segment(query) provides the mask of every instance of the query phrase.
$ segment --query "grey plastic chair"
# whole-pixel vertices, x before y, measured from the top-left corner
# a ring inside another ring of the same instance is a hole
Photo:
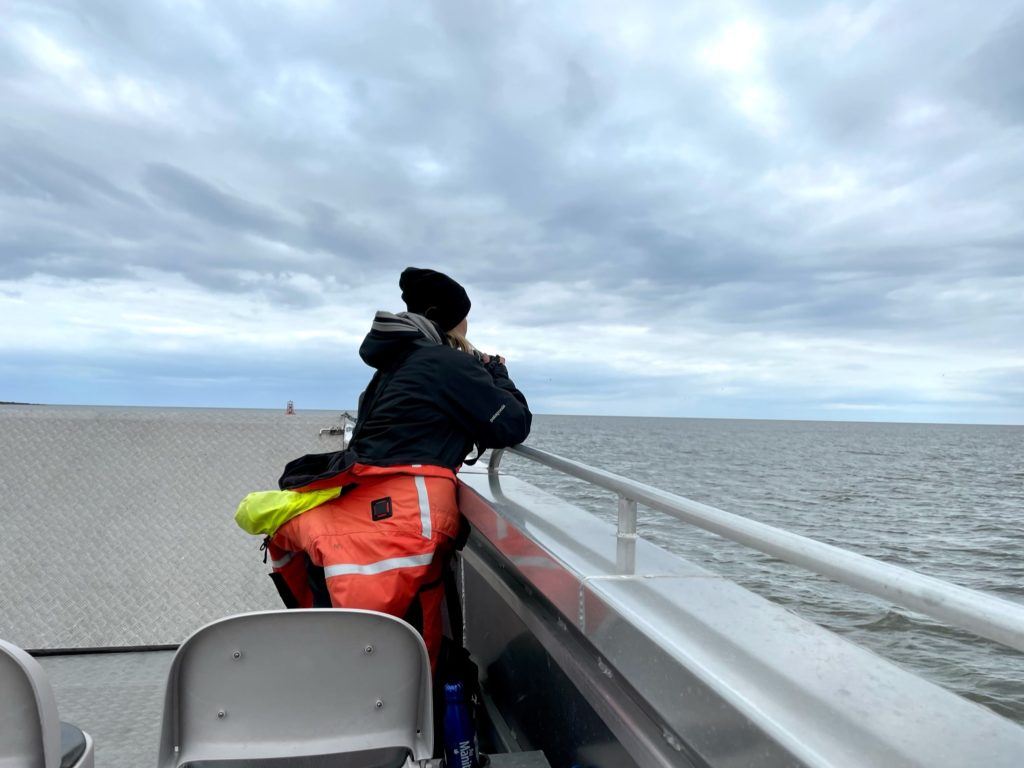
[[[159,768],[235,766],[239,765],[366,768],[393,768],[430,760],[433,748],[431,678],[428,657],[421,637],[410,625],[389,615],[363,610],[316,609],[261,612],[232,616],[201,628],[183,643],[172,662],[167,682],[159,756]]]
[[[0,640],[0,768],[94,768],[94,747],[91,737],[72,725],[60,721],[54,696],[46,673],[36,660],[13,644]]]

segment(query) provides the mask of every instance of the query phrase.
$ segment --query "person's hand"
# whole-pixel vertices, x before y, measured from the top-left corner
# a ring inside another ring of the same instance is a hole
[[[484,364],[490,363],[492,359],[495,359],[503,365],[506,363],[504,356],[496,355],[493,356],[482,352],[482,360]]]

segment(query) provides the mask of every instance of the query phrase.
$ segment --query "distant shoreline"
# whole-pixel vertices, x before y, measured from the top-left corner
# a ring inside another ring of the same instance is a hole
[[[568,418],[593,418],[613,420],[669,420],[692,421],[753,422],[805,424],[844,424],[955,427],[959,426],[1013,428],[1024,428],[1024,423],[979,423],[948,421],[944,422],[831,419],[815,419],[727,417],[661,416],[637,416],[617,414],[564,414],[540,412],[533,415],[541,417]],[[156,409],[172,411],[212,411],[221,410],[266,412],[279,411],[284,414],[284,408],[262,407],[176,405],[112,405],[69,403],[34,403],[11,401],[0,401],[0,406],[9,405],[39,407],[69,408],[130,409],[135,410]],[[357,408],[296,408],[296,414],[336,414],[345,411],[355,413]]]

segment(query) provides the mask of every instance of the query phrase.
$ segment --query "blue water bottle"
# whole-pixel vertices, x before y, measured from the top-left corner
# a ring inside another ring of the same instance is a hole
[[[446,768],[479,768],[479,764],[476,734],[461,682],[445,683],[445,698],[446,706],[444,718],[444,757]]]

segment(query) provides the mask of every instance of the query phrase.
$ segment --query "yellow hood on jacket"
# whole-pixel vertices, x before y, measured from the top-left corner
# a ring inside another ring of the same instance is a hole
[[[315,491],[306,492],[284,491],[263,491],[250,493],[240,503],[235,514],[235,520],[239,527],[250,534],[272,536],[280,526],[292,518],[339,496],[342,488],[336,487]]]

